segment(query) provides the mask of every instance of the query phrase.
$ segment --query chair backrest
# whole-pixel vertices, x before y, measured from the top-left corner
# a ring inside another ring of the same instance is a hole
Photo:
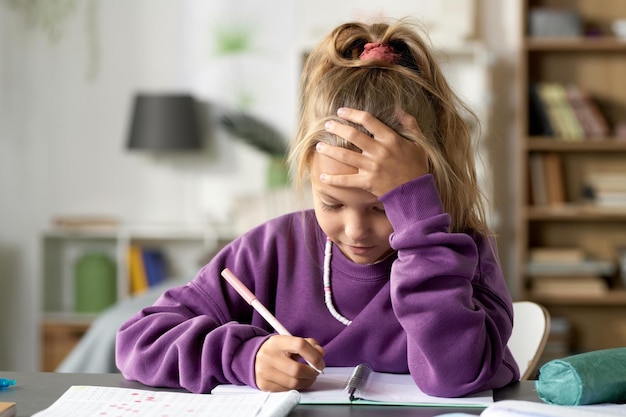
[[[548,311],[542,306],[536,303],[528,301],[519,301],[513,303],[514,311],[514,323],[511,337],[508,343],[509,348],[520,369],[520,379],[525,380],[530,379],[544,349],[550,329],[550,316]]]

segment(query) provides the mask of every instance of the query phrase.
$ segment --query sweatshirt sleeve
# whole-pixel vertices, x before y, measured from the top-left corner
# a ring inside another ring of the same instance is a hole
[[[227,248],[200,271],[195,279],[186,285],[168,290],[153,305],[142,310],[131,318],[118,330],[116,342],[116,363],[125,378],[138,381],[147,385],[186,389],[196,393],[206,393],[219,384],[225,383],[255,386],[254,363],[256,353],[269,334],[268,330],[250,324],[250,307],[235,293],[224,288],[224,280],[219,278],[229,252]]]
[[[506,346],[512,330],[512,302],[497,257],[495,243],[486,238],[463,233],[449,233],[450,216],[444,212],[432,175],[426,175],[393,190],[381,197],[394,231],[391,237],[391,246],[398,251],[398,257],[391,268],[391,298],[394,312],[407,335],[407,349],[409,370],[419,387],[428,394],[451,397],[499,387],[519,378],[519,372]]]

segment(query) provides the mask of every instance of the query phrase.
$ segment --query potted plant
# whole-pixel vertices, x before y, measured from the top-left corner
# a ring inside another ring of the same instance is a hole
[[[232,135],[268,155],[270,159],[267,176],[268,186],[272,188],[282,187],[289,183],[289,176],[286,163],[286,159],[288,148],[287,142],[282,134],[275,128],[266,122],[247,113],[240,111],[223,114],[219,120],[220,124]]]

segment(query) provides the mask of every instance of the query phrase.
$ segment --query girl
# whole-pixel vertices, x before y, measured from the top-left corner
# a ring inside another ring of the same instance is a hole
[[[308,388],[324,366],[352,366],[365,362],[380,372],[409,373],[424,393],[439,396],[458,396],[500,387],[520,378],[518,369],[506,345],[512,330],[512,305],[485,217],[477,184],[469,129],[464,117],[472,114],[451,91],[424,40],[404,21],[392,25],[351,23],[340,25],[311,52],[304,69],[301,88],[301,120],[289,157],[296,183],[311,186],[314,209],[279,217],[259,226],[230,243],[186,285],[167,291],[154,305],[139,312],[120,328],[117,338],[117,364],[125,377],[150,385],[185,388],[193,392],[207,392],[221,383],[244,384],[270,391]],[[278,335],[219,275],[228,266],[294,336]]]

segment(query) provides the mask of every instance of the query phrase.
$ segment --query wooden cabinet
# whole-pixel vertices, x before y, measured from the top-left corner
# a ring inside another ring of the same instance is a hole
[[[620,252],[626,245],[626,200],[604,205],[590,186],[590,178],[597,170],[620,177],[626,174],[626,139],[618,136],[618,127],[626,122],[626,41],[612,36],[611,25],[617,18],[626,18],[626,2],[610,0],[530,1],[522,1],[522,38],[520,62],[520,98],[517,109],[520,122],[520,134],[515,149],[519,190],[517,235],[520,243],[516,255],[518,268],[514,291],[521,298],[532,299],[546,306],[553,316],[567,319],[571,327],[571,352],[626,346],[626,291],[619,265]],[[600,136],[568,138],[553,128],[553,135],[537,134],[530,91],[538,85],[551,83],[566,87],[574,86],[590,96],[608,121],[609,131]],[[581,250],[587,258],[614,267],[601,276],[608,290],[602,294],[592,293],[568,294],[571,281],[563,280],[562,295],[557,291],[551,294],[533,292],[533,286],[541,277],[529,273],[530,256],[536,248],[572,248]],[[541,37],[536,34],[536,10],[551,12],[569,10],[580,18],[582,35]],[[561,193],[560,198],[541,200],[540,186],[551,187],[555,179]],[[550,174],[545,162],[548,156],[558,159],[558,175]]]
[[[42,343],[41,370],[45,372],[51,372],[55,370],[88,330],[90,324],[90,320],[82,320],[78,319],[70,320],[61,320],[47,319],[42,322],[41,327]]]
[[[65,357],[88,329],[91,322],[97,315],[98,311],[85,311],[80,308],[76,295],[77,263],[87,254],[94,254],[108,258],[113,266],[114,277],[112,277],[114,289],[113,303],[132,296],[129,273],[128,255],[130,246],[157,248],[163,253],[166,261],[167,278],[192,279],[206,259],[208,254],[215,250],[219,243],[215,233],[210,230],[195,229],[191,230],[181,227],[119,227],[102,230],[86,228],[57,228],[44,231],[41,237],[41,255],[42,259],[41,282],[41,367],[43,371],[53,371]],[[94,285],[95,291],[101,291],[102,285]],[[101,274],[96,274],[95,279],[102,279]]]

